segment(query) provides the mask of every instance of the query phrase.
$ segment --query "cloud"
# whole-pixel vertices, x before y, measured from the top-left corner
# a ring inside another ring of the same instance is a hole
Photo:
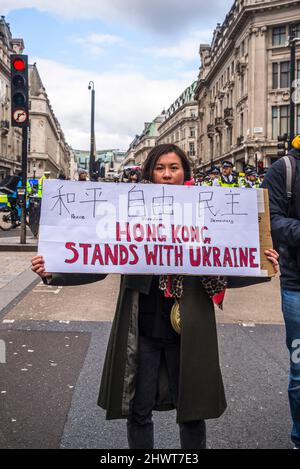
[[[143,74],[125,70],[121,73],[92,74],[96,93],[96,109],[95,124],[97,149],[106,148],[119,148],[126,149],[135,135],[143,130],[144,122],[153,120],[163,109],[168,107],[182,92],[190,83],[189,79],[156,80],[150,79]],[[34,58],[42,80],[45,87],[54,111],[62,127],[68,143],[74,148],[89,149],[90,127],[90,110],[91,96],[88,90],[88,84],[91,78],[90,72],[78,69],[73,69],[56,62],[39,58]]]
[[[92,55],[102,55],[110,47],[118,45],[120,46],[124,44],[124,40],[120,37],[114,35],[106,34],[98,34],[94,33],[87,36],[81,37],[75,37],[71,38],[71,41],[76,44],[78,44],[84,49],[87,54]]]
[[[33,7],[41,11],[53,13],[68,19],[78,18],[82,19],[87,18],[97,18],[108,23],[117,20],[128,25],[141,28],[145,27],[158,33],[167,36],[176,33],[180,35],[189,25],[197,23],[206,24],[207,20],[211,20],[213,24],[222,20],[225,14],[232,5],[233,0],[184,0],[152,0],[151,3],[141,0],[38,0],[1,0],[1,8],[4,14],[16,9]]]
[[[147,48],[143,50],[147,53],[149,53],[155,57],[160,58],[177,58],[184,61],[190,61],[195,60],[200,57],[198,51],[200,43],[210,43],[212,36],[212,30],[201,30],[189,33],[188,37],[180,40],[176,43],[169,46],[161,47],[157,47]]]

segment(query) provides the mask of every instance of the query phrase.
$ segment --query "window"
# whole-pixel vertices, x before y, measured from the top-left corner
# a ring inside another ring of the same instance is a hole
[[[273,63],[272,66],[272,88],[275,89],[279,88],[279,73],[278,69],[279,69],[278,63]]]
[[[244,56],[245,54],[245,41],[242,41],[240,49],[241,53],[241,56]]]
[[[273,89],[284,88],[289,88],[290,84],[290,63],[291,62],[287,61],[285,62],[277,63],[273,63],[272,66],[272,87]],[[298,69],[298,73],[300,73],[300,69]]]
[[[240,136],[243,136],[244,135],[243,130],[244,132],[244,115],[243,111],[240,115]]]
[[[193,108],[190,112],[190,116],[192,117],[196,117],[196,112]]]
[[[189,155],[191,156],[195,156],[195,144],[191,142],[190,144],[189,142]]]
[[[290,85],[290,62],[288,61],[286,62],[282,62],[280,65],[280,88],[288,88]]]
[[[190,127],[190,135],[188,135],[192,138],[195,138],[195,127]]]
[[[284,26],[282,27],[277,27],[273,28],[272,43],[274,46],[285,45],[286,39],[286,27]]]
[[[228,144],[227,148],[229,152],[230,151],[233,141],[233,131],[232,127],[228,127],[227,130],[227,146]]]
[[[244,96],[245,88],[245,77],[244,73],[243,73],[240,78],[241,86],[241,97]]]
[[[276,107],[272,107],[272,139],[275,140],[277,139],[279,133],[278,130],[278,108]]]
[[[285,133],[289,133],[289,125],[290,111],[290,107],[288,106],[281,106],[280,109],[280,125],[279,132],[280,130],[280,135],[282,135]]]
[[[282,135],[285,133],[289,133],[289,127],[290,111],[289,106],[281,106],[279,107],[272,107],[272,137],[275,141],[276,140],[278,136]]]
[[[297,79],[300,80],[300,60],[297,60]]]
[[[298,103],[297,108],[297,134],[300,134],[300,106]]]
[[[300,23],[296,24],[298,25],[295,25],[294,32],[295,30],[295,37],[300,38]]]

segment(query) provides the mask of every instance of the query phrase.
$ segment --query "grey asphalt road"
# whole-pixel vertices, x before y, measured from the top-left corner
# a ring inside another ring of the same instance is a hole
[[[96,405],[102,366],[110,328],[110,322],[73,322],[67,323],[34,321],[8,324],[2,324],[0,331],[0,340],[8,341],[7,364],[1,364],[4,378],[0,386],[2,447],[19,448],[94,448],[103,449],[126,448],[126,424],[123,420],[105,421],[105,412]],[[288,359],[284,347],[284,326],[270,325],[261,325],[251,328],[233,324],[218,325],[221,361],[228,403],[228,409],[220,419],[208,421],[208,448],[267,448],[292,448],[289,439],[290,421],[286,391]],[[179,449],[178,429],[175,420],[175,411],[154,414],[156,449]]]
[[[15,306],[0,315],[0,344],[6,344],[6,363],[0,363],[0,373],[4,378],[0,384],[0,417],[1,423],[0,446],[15,448],[90,448],[106,449],[127,448],[126,424],[123,420],[105,421],[105,412],[96,405],[101,374],[119,282],[118,276],[109,276],[105,281],[81,287],[48,287],[41,284],[37,285]],[[217,313],[220,356],[228,403],[228,408],[222,418],[207,422],[209,448],[292,448],[289,438],[290,420],[286,388],[288,377],[288,357],[285,347],[285,334],[280,311],[278,280],[264,286],[250,287],[254,290],[236,290],[228,293],[224,312]],[[179,440],[174,411],[154,414],[156,448],[167,449],[179,449]]]

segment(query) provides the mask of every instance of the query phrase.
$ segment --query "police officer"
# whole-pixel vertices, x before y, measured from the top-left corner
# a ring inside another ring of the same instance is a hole
[[[38,184],[38,197],[41,198],[42,198],[43,184],[44,179],[49,179],[50,177],[51,172],[49,171],[45,171],[42,177],[39,179]]]
[[[261,173],[260,173],[258,177],[259,177],[260,182],[260,186],[261,188],[265,177],[267,173],[267,169],[266,169]]]
[[[195,172],[195,176],[194,181],[195,179],[195,185],[200,186],[201,186],[205,183],[204,182],[206,175],[204,171],[203,171],[199,168],[197,168]]]
[[[220,171],[218,167],[217,166],[213,166],[208,172],[208,178],[204,183],[203,185],[208,186],[218,186],[219,184]]]
[[[255,170],[251,170],[247,172],[245,184],[243,187],[250,188],[256,188],[256,189],[260,187],[260,183],[261,184],[256,171]]]
[[[221,176],[220,176],[218,181],[218,185],[222,187],[239,187],[239,182],[237,177],[236,174],[233,174],[233,166],[232,162],[228,161],[223,161],[221,167],[222,165],[221,172],[222,170]]]

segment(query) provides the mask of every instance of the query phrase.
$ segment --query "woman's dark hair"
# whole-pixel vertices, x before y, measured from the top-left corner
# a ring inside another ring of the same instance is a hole
[[[184,181],[191,180],[191,169],[189,160],[185,153],[182,149],[177,146],[173,144],[161,144],[154,147],[149,153],[146,160],[143,165],[142,172],[142,180],[151,181],[152,183],[153,176],[153,172],[156,164],[159,158],[163,155],[174,152],[181,160],[184,171]]]

